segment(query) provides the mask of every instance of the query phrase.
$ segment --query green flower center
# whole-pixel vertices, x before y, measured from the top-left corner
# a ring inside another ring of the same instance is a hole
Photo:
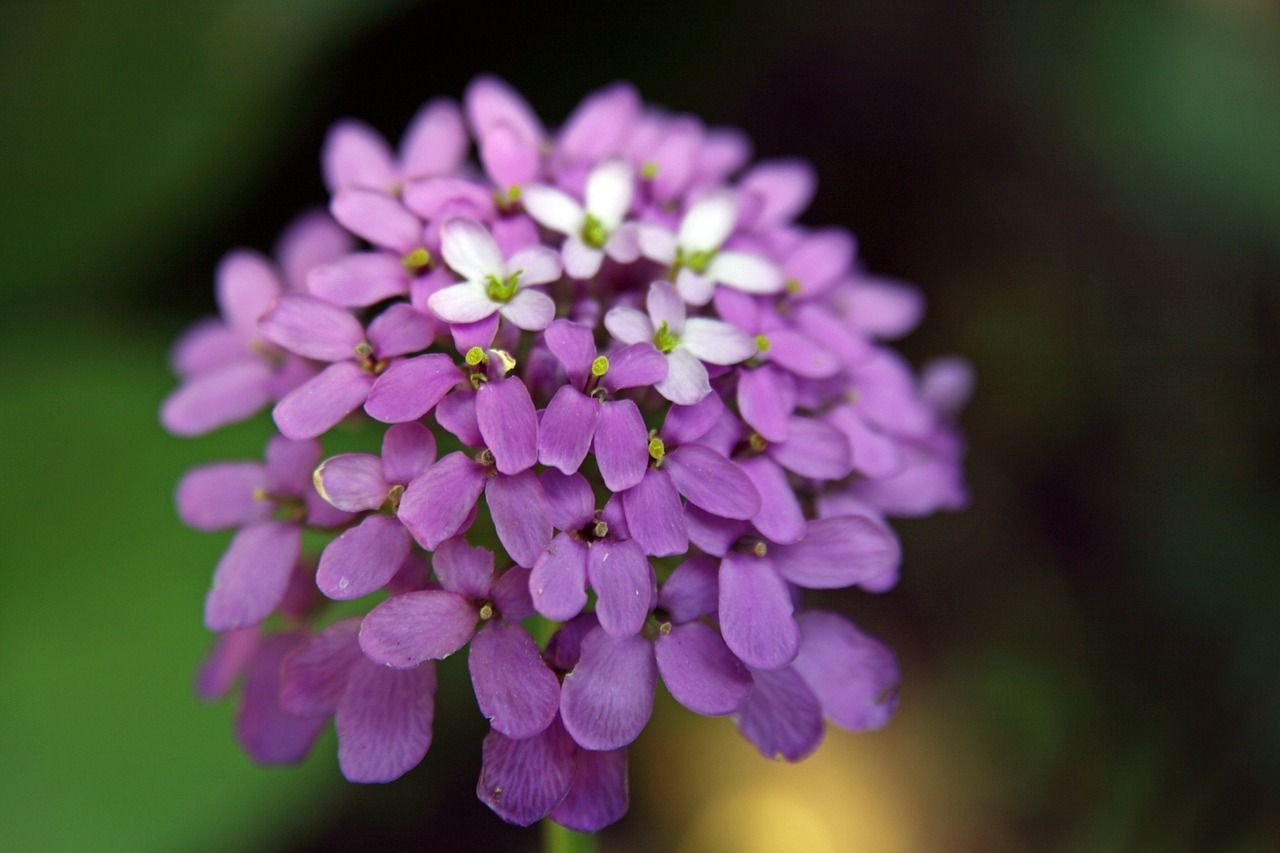
[[[488,298],[495,302],[506,303],[512,299],[518,288],[518,278],[522,271],[517,270],[504,279],[500,279],[496,276],[490,275],[485,279],[485,291]]]
[[[653,340],[654,346],[662,353],[669,353],[674,350],[679,343],[679,338],[671,332],[667,322],[663,321],[655,333]]]
[[[424,247],[419,247],[403,255],[402,260],[402,264],[406,271],[416,274],[431,265],[432,257],[430,251]]]
[[[598,378],[603,376],[607,373],[610,366],[609,358],[602,356],[598,356],[593,361],[590,369],[591,375]]]
[[[714,250],[703,250],[688,252],[682,249],[677,249],[676,265],[686,267],[699,274],[705,273],[716,253]]]
[[[609,238],[608,231],[600,220],[592,214],[587,213],[581,229],[581,238],[585,244],[593,248],[599,249],[603,247]]]

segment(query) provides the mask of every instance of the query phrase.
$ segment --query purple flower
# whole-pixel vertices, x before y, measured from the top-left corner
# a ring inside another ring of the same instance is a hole
[[[678,703],[700,715],[729,716],[763,755],[797,761],[819,746],[826,719],[855,732],[884,726],[895,708],[899,674],[892,652],[840,615],[808,607],[830,589],[883,593],[897,584],[903,554],[888,519],[963,506],[967,499],[958,412],[972,391],[972,370],[951,358],[917,371],[888,344],[918,325],[924,302],[914,287],[872,275],[860,265],[848,231],[797,224],[817,189],[814,171],[798,159],[749,164],[751,145],[742,133],[645,105],[632,85],[617,82],[587,95],[560,128],[547,128],[511,85],[486,75],[468,85],[462,103],[429,101],[395,150],[367,125],[344,120],[326,138],[322,159],[332,218],[314,214],[291,229],[278,250],[279,269],[253,253],[233,253],[218,271],[219,319],[186,334],[172,357],[183,386],[165,403],[161,419],[174,432],[194,435],[276,404],[266,462],[220,462],[190,471],[177,489],[179,516],[197,530],[235,530],[206,602],[206,624],[220,635],[197,685],[201,696],[223,696],[243,677],[237,732],[252,758],[268,763],[300,760],[328,719],[335,719],[341,772],[353,782],[391,781],[421,762],[433,738],[435,662],[465,649],[476,706],[489,723],[476,795],[504,819],[524,826],[544,818],[586,832],[614,823],[627,811],[627,750],[649,723],[659,678]],[[332,601],[356,599],[367,616],[333,622]]]

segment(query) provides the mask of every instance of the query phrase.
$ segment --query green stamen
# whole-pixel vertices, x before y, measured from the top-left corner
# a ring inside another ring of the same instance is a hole
[[[687,252],[682,249],[677,249],[676,265],[686,267],[699,274],[705,273],[716,253],[714,250],[702,250]]]
[[[674,350],[679,343],[679,338],[670,331],[669,324],[664,320],[655,333],[653,340],[654,346],[662,353],[669,353]]]
[[[464,357],[466,364],[474,367],[482,364],[487,361],[487,356],[484,350],[478,346],[472,346],[466,353]]]
[[[581,237],[584,243],[590,247],[598,249],[602,248],[609,238],[609,234],[603,223],[596,216],[587,213],[581,229]]]
[[[610,365],[609,359],[604,356],[598,356],[592,362],[590,370],[592,376],[599,378],[604,376],[608,372]]]
[[[759,352],[767,352],[771,346],[769,339],[764,334],[760,334],[755,337],[755,340]]]
[[[642,166],[641,173],[642,178],[646,180],[652,180],[657,176],[659,169],[659,165],[655,162],[649,161]]]
[[[518,288],[518,279],[523,270],[517,270],[504,279],[500,279],[496,276],[491,275],[485,278],[485,289],[487,297],[496,302],[505,303],[510,301],[514,296]]]
[[[798,280],[791,278],[786,281],[785,286],[787,292],[794,294],[799,293],[803,287]]]
[[[648,454],[656,461],[661,461],[665,455],[665,443],[660,437],[654,436],[648,441]]]
[[[405,269],[411,273],[416,273],[428,267],[432,261],[432,256],[429,250],[424,247],[419,247],[407,253],[402,258],[402,264]]]

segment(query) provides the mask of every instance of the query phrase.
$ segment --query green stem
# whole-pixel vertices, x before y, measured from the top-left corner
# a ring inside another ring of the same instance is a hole
[[[549,819],[545,819],[541,822],[542,832],[542,847],[543,853],[593,853],[597,849],[595,836],[591,834],[580,833],[563,827]]]

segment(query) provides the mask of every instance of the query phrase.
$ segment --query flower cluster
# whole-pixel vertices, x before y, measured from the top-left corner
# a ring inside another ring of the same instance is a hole
[[[649,721],[659,678],[676,701],[698,714],[728,716],[764,756],[800,760],[819,745],[826,719],[851,731],[881,727],[895,709],[898,669],[892,652],[840,615],[804,607],[805,591],[853,587],[880,593],[896,584],[901,548],[885,519],[963,505],[962,441],[952,420],[972,381],[963,361],[940,360],[918,374],[886,344],[919,322],[923,301],[912,287],[868,275],[846,230],[796,225],[816,187],[811,169],[796,160],[750,162],[749,143],[738,133],[644,105],[631,85],[616,84],[588,96],[554,135],[509,85],[485,76],[471,83],[462,102],[428,102],[395,150],[371,128],[350,120],[332,128],[321,155],[330,208],[303,217],[284,234],[274,261],[249,251],[232,252],[216,272],[219,317],[196,324],[176,345],[172,362],[182,384],[164,403],[160,418],[172,433],[196,436],[274,405],[265,460],[210,464],[187,473],[176,492],[181,519],[199,530],[235,530],[206,598],[205,624],[219,636],[198,681],[201,695],[219,697],[241,682],[237,735],[259,762],[296,762],[333,717],[343,775],[354,782],[388,782],[419,764],[431,745],[436,662],[465,648],[477,706],[489,723],[477,795],[505,820],[524,825],[545,817],[586,832],[618,820],[627,809],[627,750]],[[325,603],[365,598],[365,615],[333,621]],[[364,451],[325,455],[320,439],[337,437]]]

